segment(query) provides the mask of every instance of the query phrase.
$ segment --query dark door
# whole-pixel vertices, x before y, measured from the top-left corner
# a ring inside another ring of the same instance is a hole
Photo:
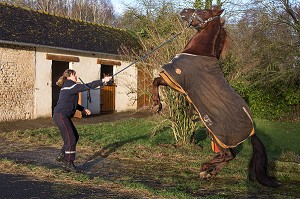
[[[60,76],[62,76],[63,72],[67,69],[69,68],[69,62],[56,61],[52,61],[52,112],[53,114],[53,110],[57,103],[59,97],[60,87],[57,86],[56,83]]]
[[[113,74],[113,65],[108,65],[102,64],[101,66],[101,70],[100,75],[101,73],[100,77],[101,79],[105,77],[106,76],[112,76]]]

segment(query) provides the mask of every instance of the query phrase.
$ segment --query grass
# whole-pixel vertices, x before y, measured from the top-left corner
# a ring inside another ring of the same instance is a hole
[[[256,124],[257,128],[256,131],[257,133],[265,143],[272,158],[276,158],[280,156],[282,154],[291,153],[300,154],[300,148],[299,144],[300,138],[299,139],[300,127],[300,123],[277,122],[273,121],[261,120],[256,120]],[[294,161],[300,161],[298,160],[300,159],[296,160]]]
[[[171,130],[166,128],[155,135],[151,133],[161,118],[144,119],[132,119],[111,123],[104,123],[93,125],[86,125],[78,126],[80,137],[78,145],[79,155],[78,162],[92,157],[97,158],[101,156],[106,160],[102,162],[100,173],[92,178],[83,174],[74,174],[71,178],[58,171],[39,166],[25,164],[17,166],[17,163],[7,160],[0,161],[0,167],[6,172],[12,172],[18,168],[24,168],[28,174],[33,176],[38,175],[40,169],[47,171],[43,180],[60,182],[67,181],[72,184],[79,184],[83,186],[99,186],[99,184],[113,184],[123,189],[161,198],[248,198],[296,198],[300,196],[300,153],[299,140],[300,124],[279,122],[256,119],[256,132],[263,142],[267,149],[272,173],[284,184],[278,189],[272,189],[263,187],[255,182],[247,181],[247,167],[252,151],[250,141],[246,141],[235,149],[238,154],[236,158],[232,161],[214,178],[208,181],[199,179],[198,174],[201,164],[213,156],[210,146],[209,139],[206,135],[204,130],[198,130],[195,135],[196,143],[186,146],[176,146]],[[16,131],[4,134],[0,134],[0,138],[32,146],[53,146],[59,148],[61,143],[61,138],[56,128]],[[3,167],[4,163],[14,165],[9,167]],[[12,168],[11,171],[6,168]]]

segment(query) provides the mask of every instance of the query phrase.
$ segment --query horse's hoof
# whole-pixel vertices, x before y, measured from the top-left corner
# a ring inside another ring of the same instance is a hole
[[[213,176],[209,173],[205,171],[201,172],[200,173],[200,178],[203,179],[208,179],[212,177]]]

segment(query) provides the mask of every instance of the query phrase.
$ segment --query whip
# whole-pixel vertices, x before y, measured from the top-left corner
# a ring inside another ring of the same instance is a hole
[[[120,73],[124,71],[130,67],[138,62],[142,61],[144,59],[154,52],[160,48],[173,40],[185,31],[189,26],[187,27],[183,30],[175,35],[171,38],[164,42],[160,45],[153,49],[149,52],[142,56],[138,59],[127,66],[121,70],[111,76],[112,78]],[[101,89],[101,87],[99,88],[92,88],[86,85],[81,79],[80,77],[79,79],[82,83],[83,84],[91,90],[96,90]],[[103,84],[104,86],[107,85],[107,82],[104,82]]]

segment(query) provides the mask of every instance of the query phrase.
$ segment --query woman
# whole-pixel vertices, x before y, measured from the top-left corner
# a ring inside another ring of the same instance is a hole
[[[90,110],[86,109],[82,106],[78,104],[78,93],[88,90],[90,88],[95,88],[104,84],[110,81],[112,77],[106,77],[101,80],[97,80],[86,84],[77,84],[77,79],[76,72],[68,68],[59,79],[56,84],[61,88],[57,104],[54,109],[53,118],[54,122],[57,126],[61,134],[64,143],[61,149],[61,153],[59,155],[56,159],[58,161],[63,162],[66,171],[72,171],[76,172],[78,171],[74,163],[76,150],[76,146],[79,136],[77,131],[71,119],[74,115],[77,110],[84,111],[87,116],[91,114]]]

